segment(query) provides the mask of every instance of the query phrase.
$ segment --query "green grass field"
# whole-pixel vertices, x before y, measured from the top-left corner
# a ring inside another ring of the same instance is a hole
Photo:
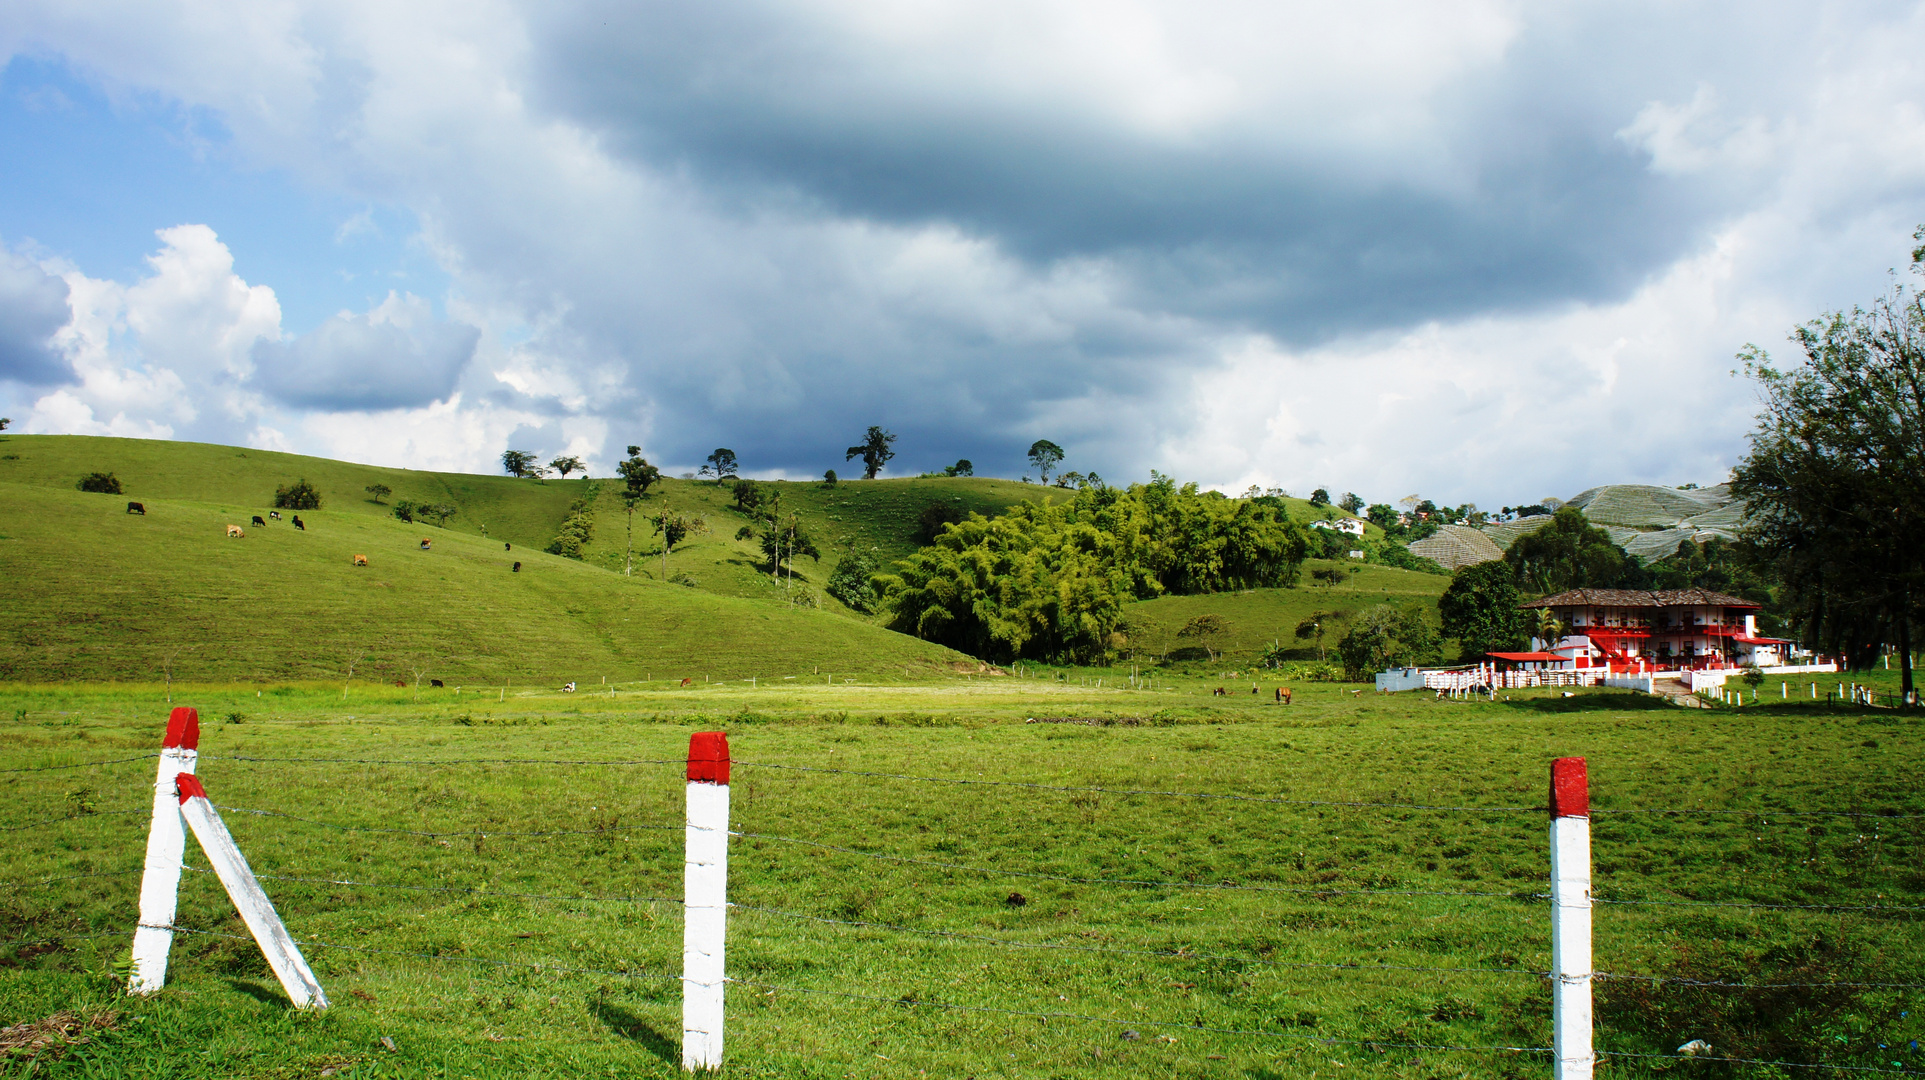
[[[735,758],[731,895],[729,1076],[1539,1077],[1550,1069],[1541,1053],[1428,1048],[1548,1045],[1548,924],[1543,797],[1550,758],[1583,754],[1592,774],[1599,970],[1751,985],[1749,989],[1606,980],[1598,988],[1601,1049],[1661,1055],[1701,1037],[1719,1054],[1916,1071],[1923,1002],[1916,984],[1924,955],[1919,738],[1890,712],[1770,704],[1686,710],[1631,693],[1526,694],[1482,704],[1306,684],[1292,707],[1209,697],[1206,676],[1170,678],[1153,693],[1067,680],[995,677],[936,684],[620,685],[612,695],[522,690],[504,696],[298,685],[174,687],[203,717],[201,778],[299,939],[336,1005],[321,1016],[293,1014],[210,877],[188,873],[169,989],[145,1001],[118,995],[113,970],[130,937],[154,761],[3,774],[12,811],[0,1023],[119,1013],[92,1040],[38,1066],[49,1076],[671,1076],[677,1068],[681,762],[691,730],[728,730]],[[37,769],[151,753],[166,716],[160,686],[0,687],[12,767]],[[1810,1071],[1618,1058],[1601,1075],[1790,1076]],[[1201,800],[1160,793],[1238,794],[1247,801]],[[936,785],[863,772],[975,781]],[[500,759],[642,762],[590,766]]]

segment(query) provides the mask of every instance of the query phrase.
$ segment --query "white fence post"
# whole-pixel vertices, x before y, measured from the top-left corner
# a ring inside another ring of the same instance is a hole
[[[325,994],[209,799],[200,781],[191,774],[177,775],[181,815],[192,830],[214,870],[294,1006],[328,1008]]]
[[[177,775],[195,772],[199,731],[196,709],[179,706],[171,711],[160,755],[139,903],[139,921],[132,947],[132,974],[128,984],[131,993],[148,994],[163,989],[173,936],[171,929],[177,910],[178,885],[183,863],[185,829],[177,798]]]
[[[1552,956],[1555,1080],[1591,1080],[1594,1071],[1592,981],[1592,916],[1588,784],[1585,758],[1558,758],[1552,763],[1549,806],[1552,891]]]
[[[683,1067],[691,1072],[720,1069],[724,1043],[726,900],[730,757],[725,732],[698,732],[691,735],[687,772],[685,844],[685,890],[683,1012]]]

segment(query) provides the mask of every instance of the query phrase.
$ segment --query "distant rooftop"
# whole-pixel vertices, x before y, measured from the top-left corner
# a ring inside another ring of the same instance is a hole
[[[1654,591],[1615,589],[1577,589],[1556,594],[1522,604],[1526,608],[1541,608],[1583,606],[1653,608],[1683,606],[1708,606],[1758,609],[1762,606],[1742,598],[1700,589]]]

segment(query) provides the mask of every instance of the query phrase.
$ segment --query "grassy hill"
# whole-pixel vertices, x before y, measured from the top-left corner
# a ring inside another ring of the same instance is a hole
[[[0,481],[0,610],[0,679],[35,680],[174,678],[273,680],[340,677],[359,652],[361,677],[413,679],[414,669],[454,684],[680,677],[746,677],[836,671],[936,673],[965,660],[959,654],[843,616],[618,576],[590,565],[459,533],[415,526],[352,509],[304,512],[306,533],[278,523],[229,540],[225,525],[246,523],[254,505],[148,497],[146,517],[126,515],[124,498]],[[432,551],[418,550],[425,535],[435,537]],[[357,553],[369,557],[366,568],[351,565]]]

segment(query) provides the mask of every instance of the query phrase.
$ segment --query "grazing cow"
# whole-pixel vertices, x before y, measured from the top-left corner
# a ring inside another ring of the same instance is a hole
[[[297,530],[305,531],[305,527],[304,523],[297,514],[292,519],[292,523]]]
[[[1291,689],[1283,687],[1278,687],[1276,691],[1276,703],[1284,705],[1291,705],[1292,697],[1292,693]]]
[[[401,688],[406,688],[408,684],[405,680],[397,679],[394,683],[395,686]]]
[[[431,549],[432,540],[429,538],[422,538],[420,542],[420,550],[426,551]]]
[[[522,567],[521,562],[517,561],[512,564],[512,572],[519,573]]]
[[[1223,697],[1227,696],[1227,691],[1221,687],[1213,689],[1213,696],[1218,697]]]
[[[1259,692],[1259,687],[1255,684],[1253,684],[1252,689],[1252,694],[1256,696]]]
[[[444,688],[445,685],[442,679],[431,679],[431,687],[438,688]]]
[[[226,535],[230,538],[239,538],[244,536],[244,532],[240,526],[230,524],[226,526]]]
[[[281,520],[281,516],[277,510],[271,510],[269,514],[269,518],[276,521]]]
[[[266,524],[266,520],[259,515],[252,515],[251,523],[254,527],[265,528]]]
[[[357,554],[353,556],[353,565],[359,567],[364,567],[368,565],[368,558],[363,554]]]
[[[692,686],[692,678],[683,678],[680,684],[683,687],[688,687]]]
[[[504,543],[504,551],[512,551],[512,543]]]
[[[146,512],[143,504],[139,502],[131,501],[127,503],[127,513],[132,514],[137,514],[144,516]]]
[[[563,686],[562,691],[566,693],[572,693],[576,691],[576,682],[570,681]]]

